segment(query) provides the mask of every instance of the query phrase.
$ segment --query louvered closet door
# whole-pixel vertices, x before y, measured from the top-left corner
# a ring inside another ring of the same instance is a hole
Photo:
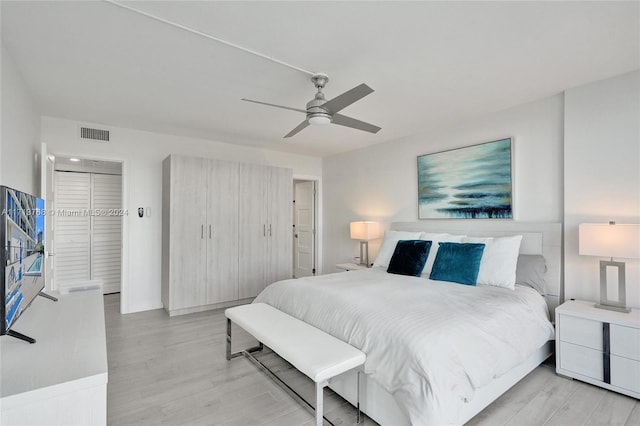
[[[90,208],[91,178],[90,174],[85,173],[63,172],[57,171],[55,179],[56,184],[55,195],[57,214],[55,220],[55,258],[54,265],[55,271],[54,275],[56,288],[73,286],[74,282],[90,280],[90,217],[88,213]]]
[[[122,216],[117,213],[122,207],[121,192],[122,180],[120,175],[91,174],[92,184],[92,208],[93,214],[91,218],[92,222],[91,249],[91,279],[102,279],[104,294],[120,292],[121,280],[121,230]]]

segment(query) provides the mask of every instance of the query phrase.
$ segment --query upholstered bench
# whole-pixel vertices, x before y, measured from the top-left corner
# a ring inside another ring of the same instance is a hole
[[[365,354],[356,348],[330,335],[319,329],[263,303],[255,303],[226,309],[225,314],[227,318],[227,360],[243,355],[247,357],[269,372],[271,376],[279,381],[310,407],[312,406],[296,393],[251,354],[266,345],[301,372],[316,383],[316,425],[323,425],[323,391],[331,378],[363,365],[366,358]],[[259,345],[236,353],[231,353],[231,322],[235,323],[258,340]],[[358,420],[360,420],[359,401],[358,399]]]

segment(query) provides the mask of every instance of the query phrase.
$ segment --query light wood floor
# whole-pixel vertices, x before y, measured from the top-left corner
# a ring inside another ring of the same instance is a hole
[[[313,425],[313,416],[245,358],[237,358],[229,362],[225,359],[226,323],[222,310],[193,314],[170,318],[163,310],[124,315],[119,314],[119,294],[105,296],[105,307],[109,372],[108,395],[108,424],[116,425]],[[640,425],[640,401],[583,383],[556,376],[552,365],[539,367],[471,421],[468,425]],[[269,350],[258,356],[309,400],[313,400],[313,383]],[[341,398],[330,391],[325,392],[325,414],[335,425],[349,425],[355,422],[356,411]],[[255,343],[234,327],[234,350]],[[365,425],[377,424],[366,417]]]

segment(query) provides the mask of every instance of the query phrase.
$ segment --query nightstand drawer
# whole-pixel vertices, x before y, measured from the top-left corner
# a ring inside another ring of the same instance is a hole
[[[613,354],[628,358],[633,360],[640,361],[640,329],[612,324],[610,325],[611,347],[610,352]]]
[[[561,342],[560,345],[562,356],[560,360],[560,368],[572,372],[598,380],[603,380],[603,353],[600,351],[569,343]]]
[[[561,320],[561,325],[559,337],[562,342],[566,342],[602,351],[602,322],[581,318],[569,315],[562,315]]]
[[[640,393],[640,361],[631,360],[631,359],[611,355],[610,359],[611,365],[611,384],[631,391]]]

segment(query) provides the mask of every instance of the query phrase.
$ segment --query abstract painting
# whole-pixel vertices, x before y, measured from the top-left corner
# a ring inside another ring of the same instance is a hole
[[[417,160],[418,178],[418,219],[458,218],[467,219],[512,219],[512,139],[509,138],[477,145],[419,156]]]

